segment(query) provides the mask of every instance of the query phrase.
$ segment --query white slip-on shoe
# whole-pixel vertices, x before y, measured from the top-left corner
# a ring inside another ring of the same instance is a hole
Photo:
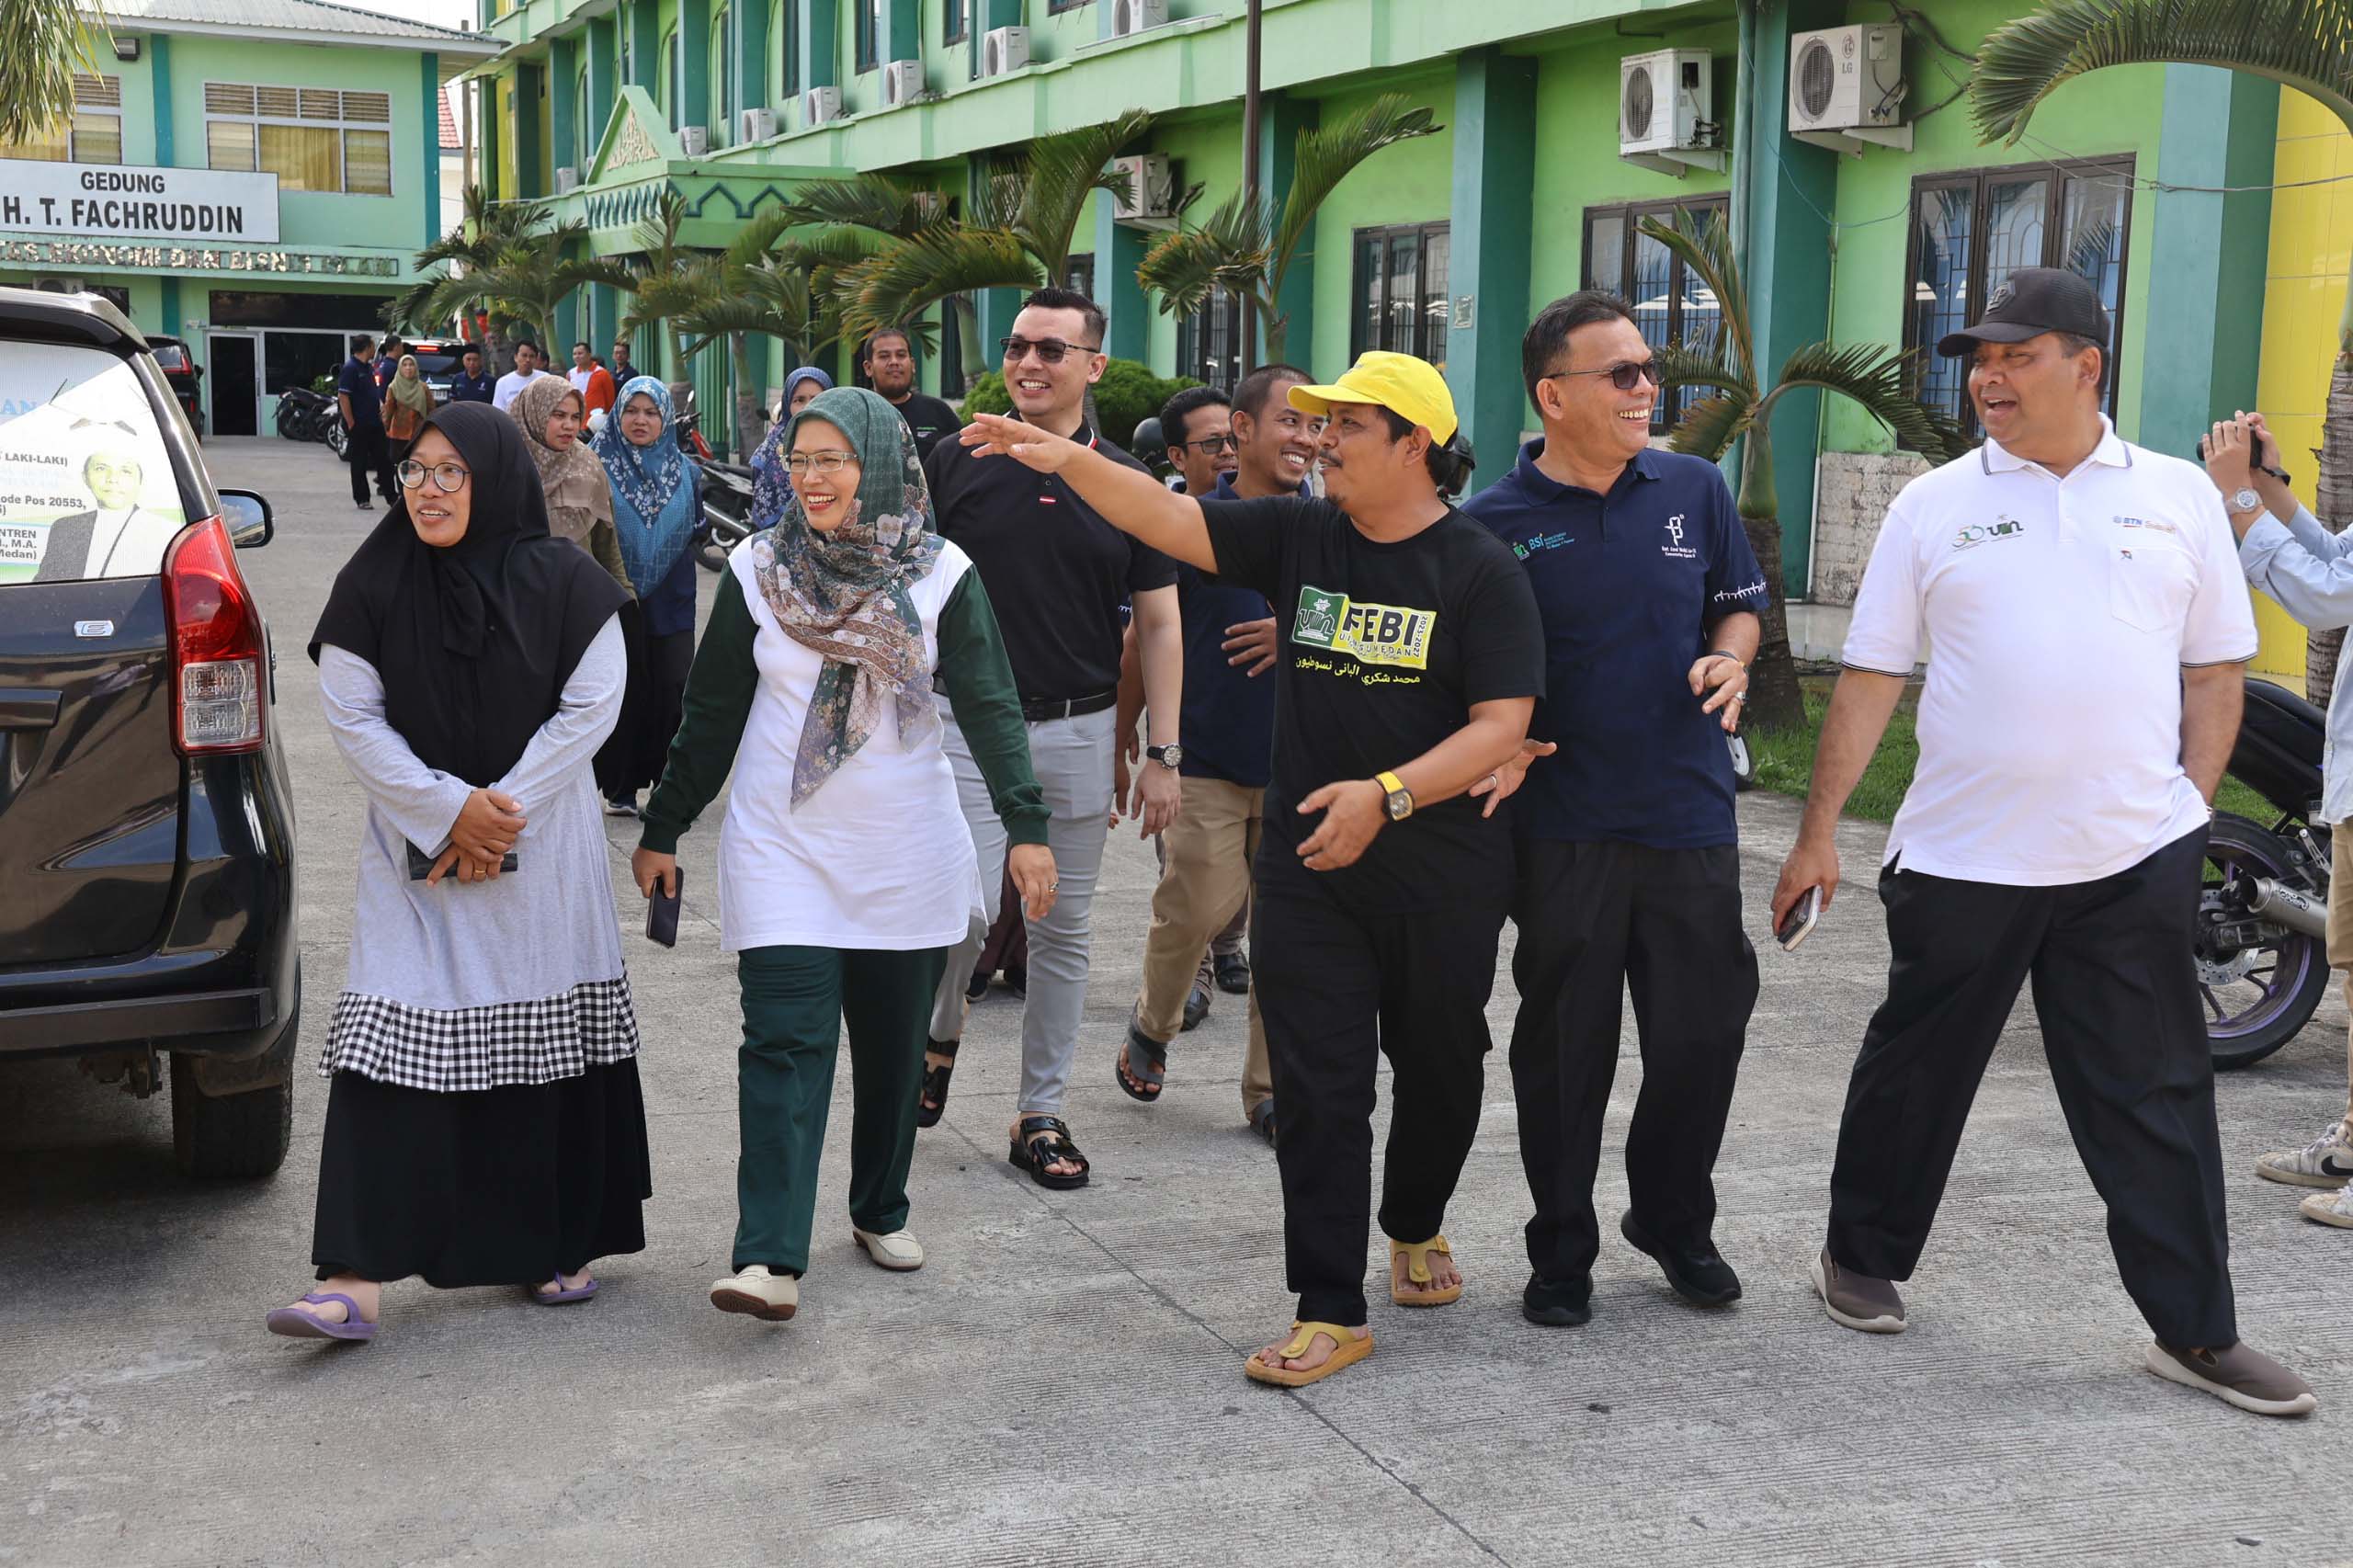
[[[2261,1153],[2256,1162],[2256,1174],[2263,1178],[2287,1184],[2327,1188],[2340,1187],[2353,1180],[2353,1127],[2337,1120],[2303,1148]]]
[[[2353,1228],[2353,1182],[2344,1187],[2329,1193],[2315,1192],[2304,1198],[2300,1204],[2300,1210],[2305,1218],[2320,1223],[2343,1228]]]
[[[877,1266],[893,1271],[909,1271],[920,1268],[925,1263],[925,1252],[919,1242],[905,1228],[883,1235],[854,1227],[852,1233],[856,1241]]]
[[[772,1274],[765,1265],[749,1265],[730,1277],[713,1282],[710,1291],[710,1301],[722,1312],[751,1315],[765,1321],[788,1321],[796,1314],[799,1303],[798,1278],[788,1274]]]

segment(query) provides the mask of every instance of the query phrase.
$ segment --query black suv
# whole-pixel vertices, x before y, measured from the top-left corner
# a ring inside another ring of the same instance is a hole
[[[294,921],[294,811],[277,727],[268,630],[233,551],[268,542],[273,523],[261,497],[213,489],[181,406],[139,331],[101,298],[0,288],[0,1063],[11,1056],[78,1055],[95,1076],[145,1096],[163,1086],[162,1053],[169,1053],[176,1159],[188,1175],[259,1177],[276,1171],[288,1147],[301,985]]]

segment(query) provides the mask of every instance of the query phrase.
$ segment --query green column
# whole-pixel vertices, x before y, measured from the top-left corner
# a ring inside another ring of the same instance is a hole
[[[159,33],[149,35],[146,40],[149,54],[153,100],[153,161],[158,166],[175,167],[175,133],[170,61],[170,36]],[[438,120],[428,120],[428,127],[438,127]],[[168,329],[176,335],[178,330],[176,325]]]
[[[680,0],[678,46],[684,56],[685,97],[678,113],[679,126],[707,126],[713,117],[714,97],[710,74],[710,6],[708,0]]]
[[[477,131],[479,140],[476,165],[478,181],[482,188],[494,199],[501,199],[510,194],[502,188],[499,175],[502,140],[507,133],[501,122],[503,83],[496,74],[481,79],[479,97],[482,111]]]
[[[588,102],[580,111],[588,116],[587,137],[590,162],[594,159],[609,119],[618,92],[617,30],[613,17],[592,19],[585,35],[588,67]],[[589,171],[584,166],[582,176],[585,182]]]
[[[422,187],[422,226],[425,244],[430,245],[442,237],[439,136],[441,89],[438,53],[426,51],[420,57],[423,115],[425,127]],[[165,122],[159,106],[159,124]]]
[[[2136,439],[2143,446],[2188,458],[2211,421],[2256,403],[2270,211],[2269,191],[2277,134],[2279,86],[2267,79],[2212,67],[2168,64],[2165,75],[2151,259],[2134,259],[2132,276],[2145,281],[2145,365],[2120,367],[2143,390]],[[2225,194],[2183,187],[2256,187]]]
[[[1262,100],[1262,132],[1259,176],[1261,188],[1279,216],[1292,182],[1299,133],[1317,125],[1317,102],[1276,93]],[[1312,222],[1302,239],[1276,304],[1286,321],[1282,360],[1303,369],[1313,369],[1313,283],[1316,227]],[[1274,358],[1267,343],[1265,321],[1260,323],[1260,361]]]
[[[878,40],[878,55],[881,62],[925,58],[920,0],[884,0],[881,33]]]
[[[546,194],[541,173],[543,164],[539,105],[540,95],[541,67],[525,62],[517,66],[514,85],[515,103],[514,131],[517,189],[507,195],[516,198],[535,198]]]
[[[1828,325],[1832,235],[1821,214],[1835,211],[1838,154],[1790,138],[1785,126],[1790,33],[1837,25],[1845,13],[1824,0],[1804,0],[1759,17],[1755,45],[1754,126],[1741,125],[1737,135],[1757,134],[1760,141],[1748,163],[1746,185],[1733,199],[1745,204],[1748,241],[1745,277],[1758,376],[1768,385],[1792,349],[1824,338]],[[1809,592],[1814,466],[1822,399],[1819,395],[1793,394],[1777,403],[1771,429],[1786,594],[1795,598]],[[1893,151],[1872,150],[1865,157],[1900,157]]]
[[[662,67],[660,54],[660,17],[654,0],[637,0],[627,8],[626,25],[630,29],[631,70],[627,85],[643,86],[660,96],[657,90]]]
[[[802,89],[838,85],[837,37],[839,7],[828,0],[804,0],[797,6],[798,41]]]
[[[182,319],[181,280],[177,276],[165,275],[160,278],[160,313],[163,335],[184,337],[191,350],[200,348],[201,345],[186,333]]]
[[[1096,297],[1108,315],[1106,353],[1141,362],[1146,358],[1151,313],[1155,305],[1136,280],[1136,271],[1153,237],[1149,231],[1114,222],[1114,204],[1107,192],[1097,196],[1094,248],[1096,262]]]
[[[585,112],[577,94],[578,46],[573,38],[560,38],[549,41],[550,136],[555,165],[574,165],[577,152],[577,119]]]
[[[1530,285],[1532,165],[1527,151],[1535,144],[1536,61],[1483,50],[1457,59],[1453,126],[1449,329],[1447,373],[1465,435],[1477,449],[1476,483],[1483,485],[1509,470],[1527,409],[1518,369],[1518,351]]]
[[[738,85],[738,110],[768,105],[770,94],[767,77],[769,6],[765,0],[734,0],[734,66]],[[727,128],[730,145],[737,141],[735,125]]]

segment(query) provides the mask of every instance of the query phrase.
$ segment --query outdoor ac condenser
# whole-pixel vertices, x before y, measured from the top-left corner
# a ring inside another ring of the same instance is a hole
[[[924,66],[919,59],[890,61],[883,72],[883,99],[886,107],[895,107],[912,102],[925,92]]]
[[[839,89],[832,85],[807,89],[801,96],[803,123],[805,127],[816,127],[838,119],[842,113]]]
[[[1029,32],[1025,27],[1012,26],[993,29],[985,34],[983,40],[981,74],[983,77],[997,76],[1025,68],[1029,62]]]
[[[558,194],[565,194],[576,188],[580,182],[578,170],[574,165],[559,166],[555,171],[555,187]]]
[[[688,158],[703,156],[708,152],[709,135],[707,128],[699,125],[689,125],[680,129],[679,135],[682,152]]]
[[[740,110],[738,117],[738,142],[748,143],[772,139],[777,133],[777,122],[775,111],[767,107]]]
[[[1791,40],[1787,125],[1793,137],[1859,155],[1868,142],[1907,149],[1912,145],[1911,127],[1903,120],[1906,85],[1903,73],[1903,26],[1892,23],[1851,25],[1794,34]]]
[[[1620,157],[1627,161],[1677,176],[1693,166],[1722,170],[1726,165],[1721,147],[1721,129],[1712,116],[1712,55],[1706,50],[1663,50],[1625,57],[1621,62],[1620,123]]]
[[[1125,198],[1114,191],[1114,217],[1117,222],[1137,224],[1162,222],[1175,218],[1175,187],[1171,162],[1165,154],[1149,153],[1114,159],[1113,168],[1127,176],[1128,187]]]
[[[1111,20],[1111,36],[1115,38],[1128,36],[1165,25],[1169,19],[1168,0],[1113,0]]]

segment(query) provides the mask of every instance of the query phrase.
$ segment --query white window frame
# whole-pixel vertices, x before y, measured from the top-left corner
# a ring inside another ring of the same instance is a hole
[[[204,121],[206,125],[207,166],[210,166],[210,125],[215,121],[250,125],[253,129],[254,171],[259,171],[260,127],[278,126],[336,131],[336,187],[329,193],[382,199],[397,195],[397,150],[392,97],[390,93],[312,86],[207,81],[203,85]],[[348,185],[347,133],[353,131],[384,135],[386,147],[386,188],[381,191],[353,191]],[[298,112],[292,116],[260,113],[260,96],[265,90],[296,93]],[[332,119],[300,114],[301,94],[336,94],[337,115]],[[256,108],[250,115],[213,108],[215,89],[230,94],[252,93]],[[383,98],[386,110],[381,119],[350,118],[347,100],[354,97]]]
[[[65,126],[66,162],[122,165],[122,120],[119,76],[78,73],[74,74],[74,104]],[[110,161],[86,157],[79,142],[81,131],[77,122],[84,118],[112,120],[117,155]],[[18,147],[0,145],[0,158],[22,158],[28,155]]]

